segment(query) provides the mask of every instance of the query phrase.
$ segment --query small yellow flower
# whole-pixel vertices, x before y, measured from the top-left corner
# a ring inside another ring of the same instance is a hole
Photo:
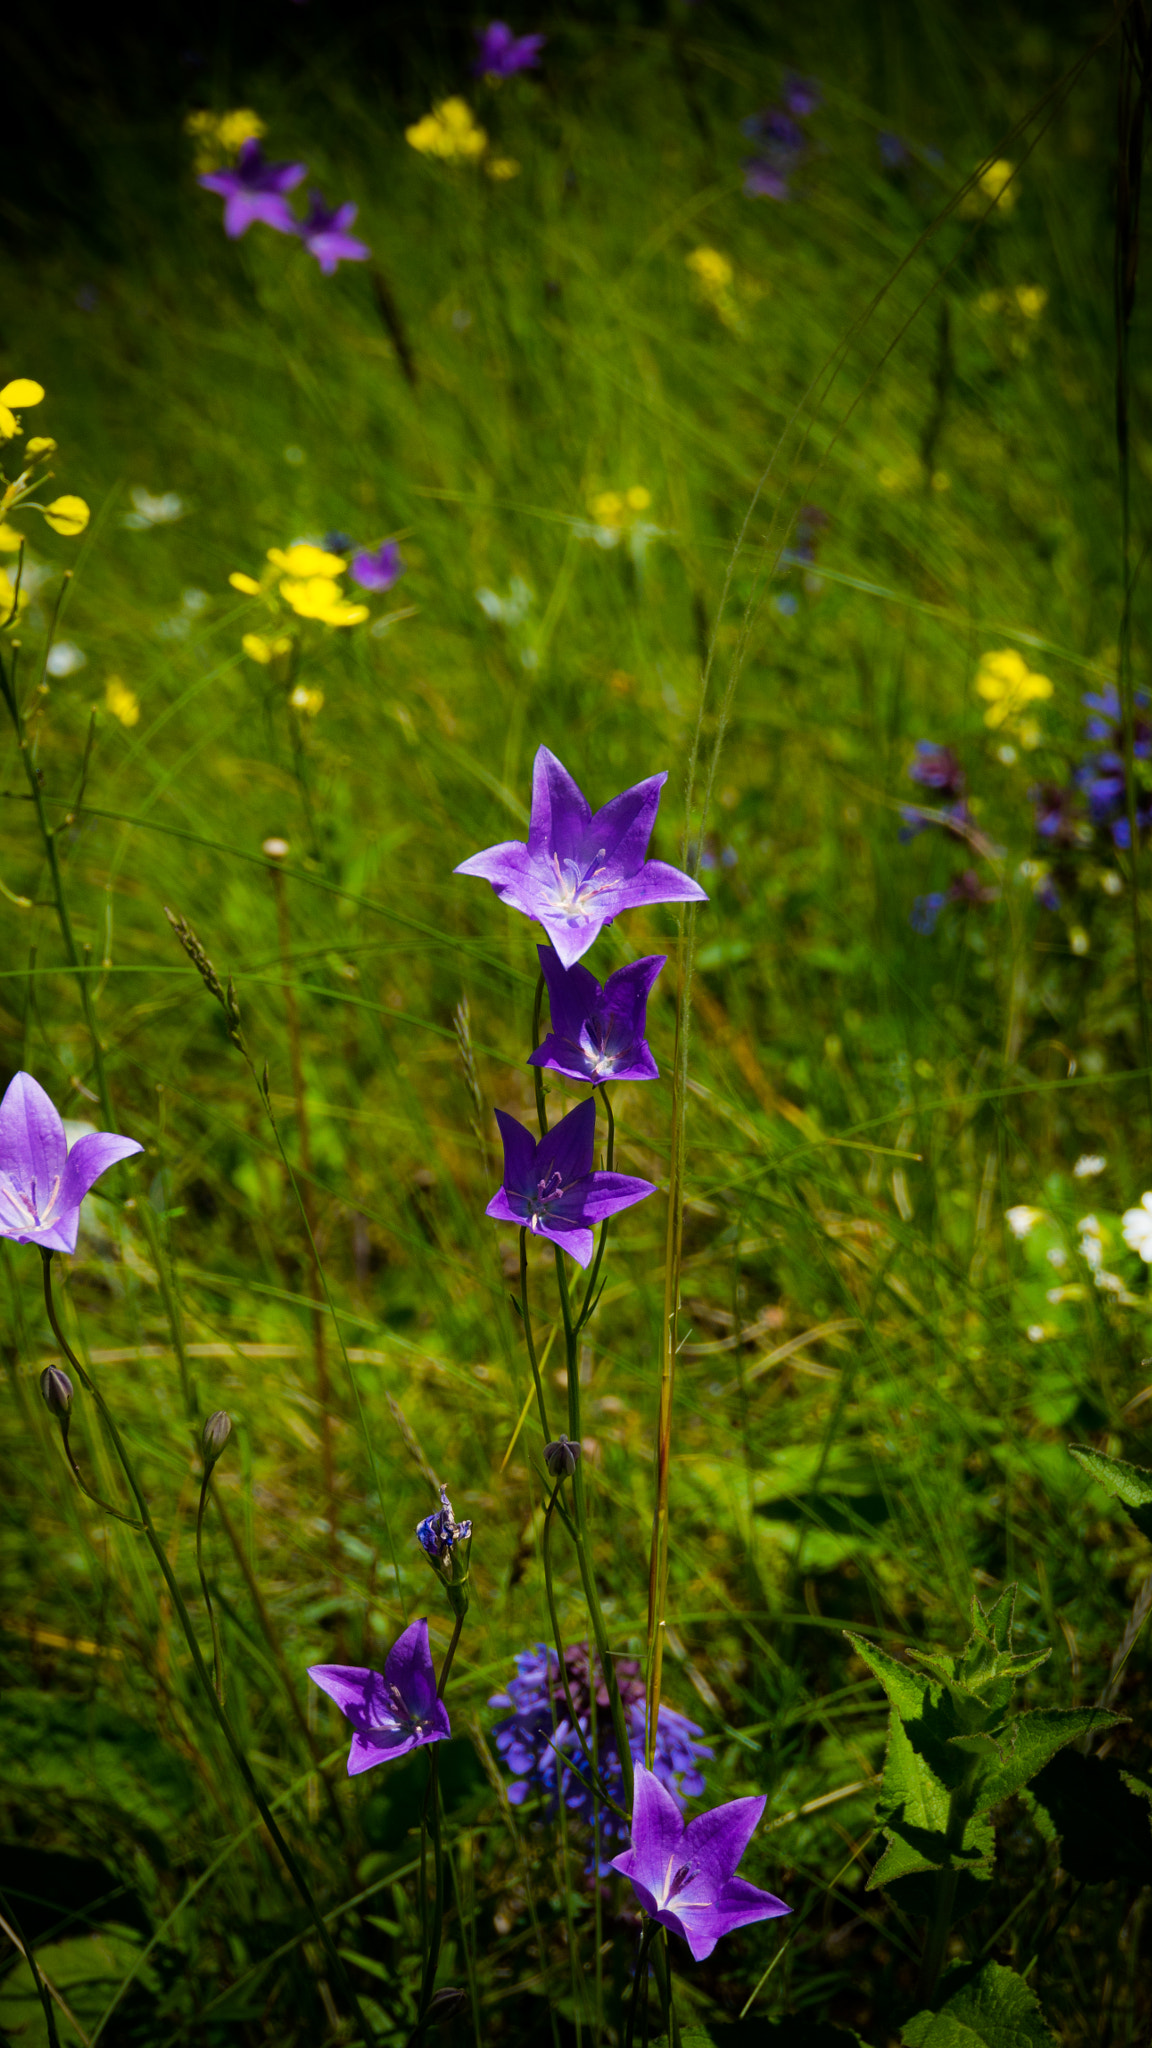
[[[1023,657],[1013,648],[985,654],[981,659],[976,681],[976,692],[989,703],[984,723],[992,729],[1016,728],[1024,746],[1035,745],[1039,734],[1032,719],[1020,725],[1019,716],[1029,702],[1051,698],[1054,684],[1046,676],[1030,671]]]
[[[24,537],[13,527],[6,523],[0,523],[0,551],[5,553],[18,552],[23,542]]]
[[[317,688],[310,688],[302,684],[297,684],[291,693],[289,701],[293,707],[305,715],[315,717],[324,705],[324,692]]]
[[[370,615],[367,605],[347,602],[333,578],[314,574],[302,579],[287,578],[279,586],[281,595],[298,616],[314,619],[333,627],[347,627],[359,623]]]
[[[343,558],[306,543],[298,543],[285,550],[273,548],[267,551],[267,560],[291,578],[333,578],[344,573],[346,564]]]
[[[1005,213],[1015,205],[1017,195],[1014,180],[1016,167],[1010,161],[1001,159],[989,164],[981,174],[978,182],[980,191]]]
[[[1048,301],[1048,292],[1044,287],[1034,286],[1017,286],[1015,293],[1016,303],[1021,313],[1028,319],[1036,319],[1043,313]]]
[[[492,157],[486,162],[485,169],[487,176],[494,181],[503,182],[511,180],[519,175],[521,167],[517,160],[505,157]]]
[[[18,599],[16,588],[6,571],[0,569],[0,628],[12,623],[17,615],[23,611],[28,602],[27,593],[21,588]]]
[[[251,109],[243,108],[217,115],[208,110],[196,110],[186,117],[184,128],[196,143],[195,160],[197,172],[209,171],[219,166],[222,156],[235,155],[246,140],[260,138],[266,133],[266,125]]]
[[[700,283],[709,294],[723,293],[732,285],[734,273],[732,263],[717,250],[701,246],[686,257],[686,264],[696,275]]]
[[[266,125],[251,109],[243,108],[229,111],[219,117],[216,128],[217,135],[222,146],[230,153],[238,152],[244,141],[261,138],[266,132]]]
[[[13,408],[33,406],[41,402],[45,395],[44,387],[32,379],[18,378],[8,382],[0,391],[0,439],[10,439],[21,432],[21,426]]]
[[[231,586],[246,595],[258,595],[260,591],[260,584],[250,576],[240,572],[232,572],[228,579]]]
[[[605,491],[594,497],[590,502],[590,509],[594,517],[602,524],[608,526],[618,524],[624,510],[624,500],[620,493],[613,491]]]
[[[66,495],[55,500],[44,509],[44,517],[51,528],[58,533],[67,537],[74,537],[83,532],[89,521],[90,513],[86,502],[76,496]]]
[[[127,729],[138,724],[140,714],[139,702],[135,693],[127,687],[118,675],[108,677],[105,687],[105,706]]]
[[[57,443],[53,438],[37,436],[26,441],[25,450],[26,455],[33,457],[46,456],[56,451]]]
[[[636,485],[629,488],[625,494],[626,502],[629,508],[635,512],[645,511],[651,504],[651,494],[645,487]]]
[[[475,161],[485,153],[488,141],[487,132],[477,124],[466,102],[458,96],[453,96],[436,105],[431,113],[406,129],[406,138],[410,145],[419,152],[437,157],[445,161]]]
[[[262,665],[268,665],[277,657],[290,652],[292,643],[289,637],[279,636],[271,640],[257,634],[252,633],[244,635],[241,644],[244,652],[252,659]]]

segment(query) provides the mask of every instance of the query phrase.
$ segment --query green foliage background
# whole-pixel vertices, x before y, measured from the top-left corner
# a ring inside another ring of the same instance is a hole
[[[208,1541],[234,1716],[390,2042],[412,2027],[419,1945],[411,1879],[423,1777],[406,1763],[346,1786],[339,1719],[302,1676],[321,1657],[378,1662],[405,1617],[449,1634],[411,1533],[433,1501],[410,1439],[476,1525],[473,1608],[455,1671],[448,1777],[454,1903],[442,1981],[470,1986],[483,2041],[573,2041],[616,2024],[632,1939],[615,1892],[600,1903],[600,1965],[582,1851],[508,1810],[485,1707],[519,1649],[545,1636],[527,1363],[508,1297],[515,1241],[488,1223],[496,1104],[528,1118],[532,934],[453,865],[525,824],[533,750],[548,743],[597,804],[644,774],[671,771],[653,851],[676,861],[703,830],[709,866],[693,1000],[686,1240],[666,1696],[707,1730],[710,1800],[763,1789],[770,1807],[743,1868],[796,1907],[682,1972],[684,2008],[735,2048],[788,2016],[810,2043],[833,2021],[883,2043],[912,2009],[914,1928],[865,1882],[881,1851],[873,1817],[886,1726],[880,1689],[845,1638],[959,1648],[973,1592],[1018,1579],[1017,1647],[1054,1651],[1024,1687],[1029,1706],[1092,1705],[1149,1568],[1148,1545],[1066,1452],[1075,1440],[1148,1464],[1147,1271],[1118,1235],[1148,1176],[1149,1105],[1132,950],[1131,868],[1086,849],[1056,912],[1033,893],[1031,782],[1061,777],[1083,744],[1082,694],[1115,674],[1122,594],[1111,300],[1116,49],[1097,22],[970,28],[956,10],[834,5],[806,26],[774,10],[695,9],[660,28],[551,23],[547,79],[468,93],[517,178],[500,183],[417,156],[402,133],[429,100],[397,105],[335,35],[329,63],[203,80],[211,104],[257,106],[273,157],[304,157],[331,198],[353,197],[412,350],[410,382],[365,269],[323,279],[302,251],[259,229],[228,245],[170,107],[111,134],[99,105],[76,106],[121,254],[62,234],[4,281],[2,371],[41,379],[60,483],[95,507],[81,544],[32,536],[48,576],[21,631],[30,692],[58,570],[74,568],[58,630],[87,657],[36,703],[35,752],[91,977],[117,1117],[147,1153],[101,1185],[67,1276],[67,1313],[125,1427],[193,1612],[197,1425],[218,1406],[235,1421]],[[33,1252],[4,1244],[0,1659],[0,1883],[89,2036],[112,2042],[311,2042],[339,2035],[317,1952],[201,1709],[173,1618],[138,1543],[74,1492],[35,1383],[53,1352]],[[1077,1893],[1045,1811],[1016,1800],[997,1812],[999,1870],[959,1952],[1023,1969],[1061,2043],[1135,2042],[1149,2025],[1142,1855]],[[661,1198],[620,1225],[582,1369],[598,1561],[614,1643],[642,1649],[664,1242]],[[0,819],[2,1060],[35,1073],[69,1117],[93,1117],[92,1051],[58,938],[19,763],[5,740]],[[312,720],[239,647],[258,617],[227,583],[296,536],[402,537],[394,624],[318,640],[300,679],[325,697]],[[963,865],[942,833],[898,841],[914,741],[950,741],[966,763],[998,898],[915,933],[911,905]],[[284,984],[299,1006],[319,1248],[340,1331],[320,1316],[301,1218],[250,1078],[163,915],[184,912],[237,997],[293,1158],[300,1156]],[[785,65],[818,73],[826,96],[789,205],[743,196],[741,120],[776,95]],[[981,654],[1011,645],[1053,680],[1038,750],[1004,763],[972,686]],[[618,1165],[666,1184],[670,1089],[620,1088]],[[653,498],[643,555],[583,533],[596,494],[642,484]],[[1135,1717],[1107,1738],[1119,1798],[1149,1772],[1138,1647],[1115,1702]],[[707,746],[739,662],[711,815],[684,820],[681,789],[697,723]],[[1142,548],[1152,463],[1140,298],[1133,338],[1133,530]],[[596,972],[677,943],[672,914],[655,910],[603,935]],[[1018,165],[1012,210],[951,205],[990,156]],[[35,2042],[42,2020],[21,1965],[0,1979],[0,2027]],[[332,1393],[337,1513],[325,1497],[314,1349],[321,1326]],[[1075,1224],[1093,1210],[1129,1299],[1093,1288]],[[730,322],[703,296],[685,259],[707,245],[733,264]],[[120,1499],[108,1450],[81,1402],[73,1442],[94,1486]],[[780,554],[804,505],[825,511],[815,576]],[[176,523],[125,529],[132,487],[182,499]],[[522,619],[502,626],[476,602],[520,577],[532,595]],[[657,1061],[672,1061],[673,965],[649,1010]],[[453,1018],[467,1001],[485,1116],[470,1103]],[[284,836],[289,957],[262,841]],[[1050,1220],[1022,1246],[1002,1218],[1022,1202]],[[110,675],[139,697],[130,729],[105,708]],[[1133,666],[1146,672],[1147,595],[1136,581]],[[584,1634],[576,1575],[564,1567],[561,1618]],[[909,139],[907,169],[883,170],[880,132]],[[1085,1152],[1107,1161],[1087,1188],[1071,1172]],[[535,1309],[555,1313],[542,1260]]]

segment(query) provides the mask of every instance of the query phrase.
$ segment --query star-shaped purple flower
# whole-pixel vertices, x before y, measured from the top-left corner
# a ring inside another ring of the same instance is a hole
[[[348,202],[334,209],[328,207],[318,191],[309,192],[309,213],[302,222],[294,222],[294,227],[310,254],[316,257],[322,273],[326,276],[333,275],[341,261],[362,261],[370,259],[371,251],[368,245],[348,233],[358,211],[356,203]]]
[[[0,1235],[19,1243],[34,1243],[46,1250],[72,1254],[75,1250],[81,1201],[97,1180],[112,1164],[143,1151],[139,1142],[111,1133],[86,1133],[69,1150],[64,1125],[50,1098],[30,1074],[18,1071],[0,1102]]]
[[[523,70],[537,67],[546,38],[543,34],[532,34],[517,38],[507,23],[492,20],[483,31],[475,31],[479,49],[478,58],[473,68],[475,74],[505,78]]]
[[[611,1079],[634,1080],[658,1078],[658,1070],[645,1038],[647,998],[667,956],[649,956],[615,971],[603,986],[583,966],[563,967],[552,947],[540,946],[537,951],[549,994],[552,1029],[528,1062],[595,1085]]]
[[[644,1912],[685,1939],[695,1960],[705,1960],[722,1936],[740,1926],[786,1914],[792,1909],[774,1896],[733,1875],[767,1802],[764,1796],[742,1798],[714,1808],[686,1824],[675,1801],[652,1771],[637,1763],[630,1849],[613,1859],[613,1867],[630,1880]]]
[[[301,163],[270,164],[265,159],[258,140],[250,138],[241,144],[235,168],[201,175],[198,181],[204,188],[222,195],[225,200],[224,220],[225,232],[231,238],[241,237],[253,222],[261,221],[280,232],[292,234],[301,231],[299,223],[282,195],[297,186],[306,174],[307,166]]]
[[[437,1682],[429,1645],[427,1620],[419,1618],[406,1628],[386,1655],[383,1675],[369,1668],[322,1665],[308,1668],[308,1676],[334,1700],[354,1730],[348,1762],[348,1775],[355,1775],[425,1744],[450,1738],[451,1730],[447,1709],[437,1693]]]
[[[662,902],[708,900],[698,883],[666,863],[645,859],[666,773],[651,777],[618,795],[594,815],[569,773],[547,747],[541,746],[535,756],[531,815],[527,842],[503,842],[465,859],[454,872],[488,880],[500,898],[543,925],[563,965],[569,968],[586,952],[602,928],[624,910]]]
[[[404,572],[398,544],[395,540],[387,540],[374,550],[361,549],[352,556],[349,573],[352,580],[362,588],[375,592],[383,592],[391,588]]]
[[[487,1205],[486,1213],[496,1220],[514,1223],[556,1243],[586,1268],[593,1252],[593,1226],[614,1213],[635,1204],[655,1192],[654,1185],[640,1178],[593,1170],[595,1119],[595,1101],[588,1097],[551,1129],[538,1143],[520,1122],[500,1110],[495,1111],[504,1146],[504,1183]]]

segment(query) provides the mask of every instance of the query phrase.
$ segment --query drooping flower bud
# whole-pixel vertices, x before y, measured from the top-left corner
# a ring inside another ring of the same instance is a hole
[[[46,1367],[40,1377],[40,1390],[45,1403],[51,1414],[58,1420],[67,1424],[74,1398],[74,1387],[69,1375],[59,1366]]]
[[[472,1531],[472,1521],[456,1522],[446,1488],[440,1487],[441,1508],[417,1524],[416,1535],[427,1560],[440,1579],[454,1613],[461,1618],[469,1605],[467,1589]]]
[[[231,1418],[226,1411],[220,1410],[213,1413],[205,1423],[202,1434],[203,1455],[206,1469],[211,1469],[222,1453],[232,1430]]]
[[[544,1461],[550,1475],[558,1480],[571,1476],[581,1455],[581,1445],[572,1441],[562,1432],[560,1437],[544,1447]]]

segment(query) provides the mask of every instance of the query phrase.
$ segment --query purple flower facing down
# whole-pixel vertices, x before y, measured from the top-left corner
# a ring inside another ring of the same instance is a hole
[[[532,34],[517,38],[507,23],[493,20],[484,30],[475,32],[479,48],[477,60],[473,68],[476,75],[505,78],[527,69],[539,67],[541,51],[547,39],[543,34]]]
[[[582,965],[564,968],[551,947],[538,947],[541,968],[548,988],[552,1028],[528,1062],[595,1085],[611,1079],[634,1080],[658,1078],[658,1070],[645,1039],[647,998],[667,956],[650,956],[617,970],[603,986]]]
[[[48,1095],[30,1075],[18,1071],[0,1102],[0,1235],[18,1243],[34,1243],[46,1250],[71,1254],[75,1251],[81,1202],[98,1178],[112,1165],[143,1150],[139,1142],[110,1133],[89,1133],[80,1137],[69,1151],[64,1125]]]
[[[429,1645],[427,1620],[418,1619],[403,1632],[387,1654],[383,1675],[368,1668],[321,1665],[309,1668],[308,1676],[335,1701],[354,1730],[348,1762],[348,1775],[356,1775],[422,1745],[450,1738],[451,1730],[447,1709],[437,1695],[437,1683]]]
[[[500,898],[543,925],[563,965],[570,968],[586,952],[602,928],[624,910],[663,902],[708,900],[698,883],[670,865],[645,858],[666,773],[649,778],[614,798],[594,815],[569,773],[547,747],[539,747],[534,763],[532,808],[527,842],[503,842],[467,858],[454,872],[487,879]]]
[[[593,1252],[593,1225],[655,1193],[654,1185],[640,1178],[593,1170],[595,1101],[589,1097],[560,1121],[538,1144],[524,1125],[500,1110],[495,1111],[504,1146],[504,1183],[488,1203],[486,1213],[496,1220],[516,1224],[556,1243],[586,1268]]]
[[[225,198],[224,220],[225,232],[231,238],[241,237],[253,222],[260,221],[280,232],[296,234],[301,226],[282,195],[299,184],[306,174],[306,164],[268,164],[257,139],[250,138],[241,144],[236,167],[199,176],[199,185]]]
[[[548,1814],[554,1815],[562,1799],[570,1820],[592,1828],[595,1810],[592,1786],[583,1747],[571,1720],[555,1651],[540,1644],[516,1656],[517,1676],[488,1705],[510,1710],[510,1718],[498,1723],[494,1731],[496,1749],[510,1775],[509,1801],[519,1807],[535,1793],[546,1801]],[[623,1779],[606,1688],[597,1656],[583,1642],[565,1651],[566,1676],[578,1725],[588,1749],[593,1750],[593,1721],[599,1774],[612,1797],[622,1800]],[[700,1739],[701,1728],[662,1702],[659,1713],[653,1766],[656,1777],[678,1804],[707,1790],[700,1765],[714,1754]],[[645,1687],[638,1662],[623,1657],[614,1661],[634,1764],[645,1754]],[[627,1843],[626,1824],[601,1803],[601,1875],[610,1867],[603,1856]]]
[[[753,1922],[778,1917],[792,1911],[785,1903],[734,1874],[767,1802],[764,1796],[740,1798],[712,1809],[685,1825],[679,1808],[654,1773],[637,1764],[630,1848],[613,1859],[613,1867],[630,1880],[644,1912],[685,1939],[695,1961],[707,1958],[723,1935]]]
[[[295,222],[294,226],[308,251],[317,259],[322,273],[326,276],[334,274],[340,261],[363,261],[370,259],[371,251],[367,245],[347,232],[356,218],[358,209],[355,203],[348,202],[335,209],[328,208],[319,192],[311,191],[309,195],[309,213],[303,222]]]
[[[349,573],[352,581],[362,588],[375,592],[384,592],[391,588],[404,572],[398,544],[395,540],[387,540],[374,550],[359,550],[352,557]]]

